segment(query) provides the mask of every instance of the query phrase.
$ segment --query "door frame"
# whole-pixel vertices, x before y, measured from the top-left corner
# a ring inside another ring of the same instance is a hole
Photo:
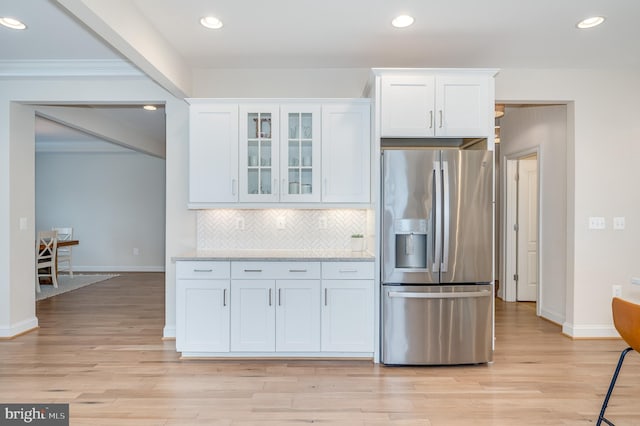
[[[513,227],[517,220],[517,183],[514,178],[516,172],[518,160],[535,155],[537,171],[537,206],[536,210],[537,218],[538,249],[537,254],[538,282],[536,308],[537,315],[541,316],[541,299],[544,284],[542,280],[540,256],[541,236],[541,200],[540,193],[542,173],[540,169],[541,159],[540,145],[534,147],[503,156],[502,162],[505,166],[502,175],[502,188],[501,193],[503,201],[502,242],[504,249],[503,261],[501,266],[504,285],[503,299],[508,302],[515,302],[517,293],[516,282],[513,278],[516,270],[517,248],[517,237]]]

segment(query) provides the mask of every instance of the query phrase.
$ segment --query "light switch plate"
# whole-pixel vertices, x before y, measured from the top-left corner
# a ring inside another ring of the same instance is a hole
[[[607,228],[606,227],[606,222],[604,217],[589,217],[589,229],[595,229],[599,230]]]

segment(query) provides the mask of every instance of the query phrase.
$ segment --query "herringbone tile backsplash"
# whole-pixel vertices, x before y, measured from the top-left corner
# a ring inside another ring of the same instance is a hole
[[[374,218],[372,211],[352,209],[314,210],[286,209],[243,210],[202,210],[197,213],[198,250],[243,249],[298,249],[327,250],[350,249],[350,235],[357,233],[371,236],[374,228],[373,222]]]

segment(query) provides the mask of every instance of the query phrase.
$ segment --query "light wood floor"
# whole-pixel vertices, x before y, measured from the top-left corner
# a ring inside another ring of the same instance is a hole
[[[560,334],[560,327],[535,317],[533,304],[497,303],[495,362],[490,365],[459,367],[386,367],[363,361],[226,361],[180,360],[173,341],[161,341],[164,311],[163,273],[128,274],[37,303],[40,329],[9,341],[0,341],[0,402],[70,403],[71,425],[286,425],[315,423],[335,425],[593,425],[623,343],[619,340],[574,341]],[[607,413],[618,426],[640,424],[640,354],[630,353]]]

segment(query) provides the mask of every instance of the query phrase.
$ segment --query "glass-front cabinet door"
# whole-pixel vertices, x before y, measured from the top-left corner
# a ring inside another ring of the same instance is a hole
[[[320,202],[320,196],[320,113],[321,109],[319,105],[285,105],[280,107],[281,119],[280,156],[281,160],[281,193],[280,200],[291,202]]]
[[[240,105],[240,145],[239,149],[240,165],[240,202],[277,202],[279,198],[279,152],[278,148],[279,140],[279,110],[278,105]]]

